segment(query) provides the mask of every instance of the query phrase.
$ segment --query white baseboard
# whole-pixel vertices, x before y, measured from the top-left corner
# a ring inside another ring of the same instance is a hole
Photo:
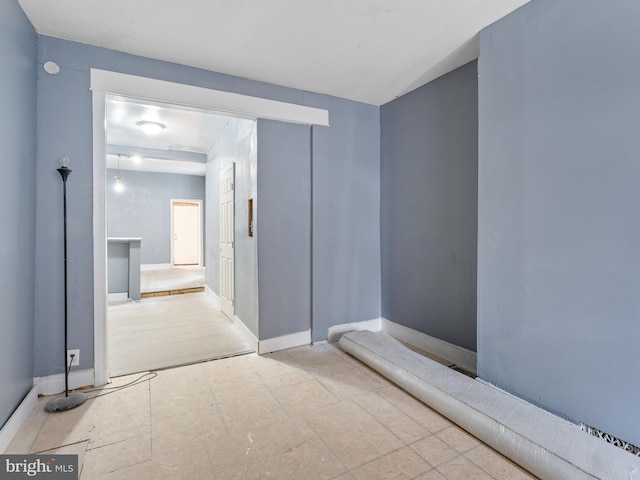
[[[311,330],[309,330],[258,341],[258,354],[264,354],[269,353],[305,345],[311,345]]]
[[[169,263],[161,263],[157,264],[141,264],[140,267],[141,271],[157,270],[162,269],[167,269],[171,268],[171,264]]]
[[[32,411],[36,404],[38,396],[38,388],[35,384],[0,430],[0,453],[4,453],[15,436]]]
[[[108,303],[119,302],[124,302],[128,300],[129,296],[128,292],[122,292],[118,293],[109,293],[107,298],[108,302]]]
[[[37,387],[38,394],[43,395],[52,395],[64,392],[65,388],[65,381],[64,374],[58,374],[45,377],[38,377],[34,378],[34,383]],[[84,370],[72,371],[69,375],[69,390],[83,387],[95,385],[95,377],[94,368]]]
[[[250,346],[255,352],[258,352],[259,341],[247,326],[236,316],[234,316],[234,326],[244,339]]]
[[[470,372],[477,373],[477,353],[472,351],[428,335],[408,327],[404,326],[383,318],[382,321],[382,331],[395,338],[430,353],[449,361],[453,364],[457,365]]]
[[[328,342],[331,343],[337,342],[343,334],[352,331],[368,330],[376,332],[382,330],[382,318],[377,318],[375,319],[337,325],[330,327],[328,333]]]
[[[220,299],[218,295],[207,285],[205,283],[204,290],[206,296],[210,298],[213,302],[216,309],[220,311]]]

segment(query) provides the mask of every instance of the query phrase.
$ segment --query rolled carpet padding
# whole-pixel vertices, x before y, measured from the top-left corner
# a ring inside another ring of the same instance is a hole
[[[582,479],[631,480],[640,479],[640,458],[581,431],[576,425],[507,393],[448,368],[412,351],[393,338],[381,332],[356,331],[343,334],[339,342],[342,349],[377,371],[408,392],[482,441],[543,480],[578,480]]]

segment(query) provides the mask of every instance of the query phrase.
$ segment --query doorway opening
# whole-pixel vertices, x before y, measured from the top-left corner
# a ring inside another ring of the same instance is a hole
[[[149,99],[146,103],[159,102],[165,105],[181,105],[194,111],[214,112],[225,116],[251,120],[262,118],[298,124],[329,126],[328,110],[230,92],[97,69],[91,69],[92,110],[93,116],[93,198],[94,306],[94,385],[105,385],[109,381],[107,303],[107,244],[106,240],[107,216],[107,179],[105,165],[107,146],[104,124],[107,97],[120,95],[135,99]],[[255,351],[258,347],[257,282],[255,277],[256,311],[255,316],[248,324],[241,318],[239,323]],[[191,167],[190,162],[184,162],[183,167],[186,171]],[[248,198],[255,198],[257,193],[253,190]],[[257,273],[257,267],[251,272],[254,277]],[[207,262],[205,247],[205,267]],[[236,311],[234,322],[238,319]]]
[[[139,242],[139,265],[134,266],[140,277],[140,294],[138,298],[119,293],[116,301],[110,301],[107,309],[108,341],[108,374],[117,376],[247,353],[254,350],[234,324],[233,308],[224,315],[221,311],[221,297],[233,303],[233,294],[218,296],[219,288],[207,280],[207,270],[217,278],[218,265],[206,260],[219,250],[217,237],[228,238],[229,232],[219,232],[215,216],[205,216],[207,211],[216,211],[219,200],[211,184],[217,185],[217,165],[211,157],[216,151],[216,142],[228,141],[225,134],[232,119],[207,112],[120,96],[106,96],[106,120],[107,234],[111,242],[119,238],[136,238]],[[224,285],[234,291],[233,277],[234,253],[232,248],[228,256],[224,278],[230,281]],[[147,117],[162,126],[153,136],[138,127]],[[234,191],[222,196],[229,205],[226,211],[233,215]],[[114,263],[108,258],[109,278],[114,277],[111,267]],[[113,293],[111,280],[108,285],[110,298]],[[117,169],[112,171],[114,157]],[[233,217],[230,221],[233,236]]]
[[[203,231],[202,224],[202,200],[171,200],[171,237],[172,266],[203,266],[202,255],[203,240],[202,235]]]

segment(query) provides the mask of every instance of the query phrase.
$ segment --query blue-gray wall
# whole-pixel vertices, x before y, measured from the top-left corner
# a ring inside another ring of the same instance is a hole
[[[38,145],[36,273],[35,325],[37,329],[35,371],[38,376],[62,373],[63,366],[57,367],[55,361],[63,352],[62,340],[54,340],[59,333],[56,322],[62,311],[61,263],[57,259],[61,244],[57,237],[62,214],[57,211],[60,181],[51,162],[62,152],[71,158],[70,166],[74,171],[69,181],[70,211],[70,348],[82,349],[80,369],[93,366],[92,115],[90,84],[90,68],[97,68],[328,109],[332,126],[313,138],[314,164],[321,162],[318,179],[314,178],[314,203],[320,211],[335,203],[332,171],[339,177],[343,172],[351,173],[348,179],[341,179],[339,184],[343,190],[340,205],[345,210],[335,212],[339,228],[349,221],[355,221],[343,232],[328,222],[314,225],[314,238],[318,237],[317,263],[324,262],[323,253],[329,253],[347,263],[325,269],[314,269],[314,283],[319,290],[313,302],[337,302],[327,313],[313,316],[319,320],[313,338],[326,339],[328,326],[345,320],[364,320],[380,317],[380,278],[379,221],[375,219],[379,211],[379,189],[373,188],[379,176],[378,166],[379,131],[378,108],[349,101],[130,55],[41,35],[38,45],[38,66],[49,60],[57,62],[61,70],[57,76],[40,76],[38,83]],[[363,294],[356,288],[362,288],[353,278],[363,279],[367,291]],[[360,202],[357,208],[351,207],[350,202]],[[340,277],[343,271],[354,277]],[[259,216],[265,212],[258,204]],[[307,178],[299,180],[308,185]]]
[[[260,321],[259,326],[260,340],[308,330],[311,326],[311,140],[310,127],[259,119],[257,132],[258,144],[258,196],[257,200],[258,212],[257,218],[259,298]]]
[[[203,200],[203,219],[206,215],[205,196],[205,177],[201,176],[135,171],[120,171],[125,189],[120,193],[111,188],[117,170],[107,169],[107,235],[111,237],[141,237],[141,264],[171,264],[171,215],[170,200],[175,199]]]
[[[618,0],[612,3],[595,0],[536,0],[481,32],[479,67],[479,201],[478,264],[478,364],[480,377],[571,419],[585,422],[640,446],[640,418],[638,414],[640,314],[640,58],[638,54],[638,30],[640,3],[634,0]]]
[[[0,117],[0,143],[2,150],[0,157],[0,165],[5,173],[0,191],[0,223],[2,230],[0,241],[0,339],[0,428],[30,389],[33,383],[34,313],[33,305],[34,289],[35,216],[36,96],[36,33],[16,2],[12,0],[0,2],[0,57],[3,67],[0,77],[0,103],[2,110]],[[61,183],[59,175],[57,205],[61,208]],[[61,331],[61,317],[57,317],[59,331]],[[62,259],[62,249],[56,257]],[[56,167],[55,163],[50,163],[52,170]]]
[[[381,107],[381,198],[382,288],[383,316],[392,321],[471,350],[476,350],[476,311],[478,118],[477,65],[474,61]]]
[[[257,166],[257,144],[256,121],[231,119],[209,153],[206,174],[207,219],[206,224],[207,239],[206,258],[206,284],[219,296],[220,273],[219,269],[220,243],[220,220],[219,187],[220,173],[235,164],[234,194],[235,198],[235,237],[234,241],[235,261],[235,314],[258,339],[258,313],[257,236],[249,237],[247,228],[248,208],[248,199],[254,198],[254,218],[256,218]]]
[[[330,127],[313,126],[312,133],[312,291],[313,342],[326,339],[328,329],[334,325],[376,319],[381,316],[380,221],[380,116],[378,107],[335,99],[326,104],[330,112]]]
[[[62,155],[69,157],[72,171],[67,182],[68,220],[68,288],[69,348],[79,348],[81,352],[79,369],[84,369],[93,367],[93,311],[92,154],[92,130],[91,93],[88,88],[88,73],[72,65],[61,55],[50,55],[45,37],[39,36],[37,70],[42,71],[43,63],[49,60],[59,62],[61,69],[57,76],[39,72],[37,86],[37,144],[35,286],[35,377],[64,373],[64,364],[57,359],[64,358],[64,340],[61,319],[64,314],[64,293],[62,252],[63,248],[61,194],[61,181],[56,169],[57,158]]]

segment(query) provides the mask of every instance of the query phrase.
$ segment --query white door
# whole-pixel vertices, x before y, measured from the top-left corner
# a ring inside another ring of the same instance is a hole
[[[220,182],[220,297],[221,309],[230,319],[234,320],[234,167],[233,164],[230,168],[221,173]]]
[[[190,201],[172,200],[172,235],[173,265],[200,265],[201,259],[201,223],[200,202]]]

